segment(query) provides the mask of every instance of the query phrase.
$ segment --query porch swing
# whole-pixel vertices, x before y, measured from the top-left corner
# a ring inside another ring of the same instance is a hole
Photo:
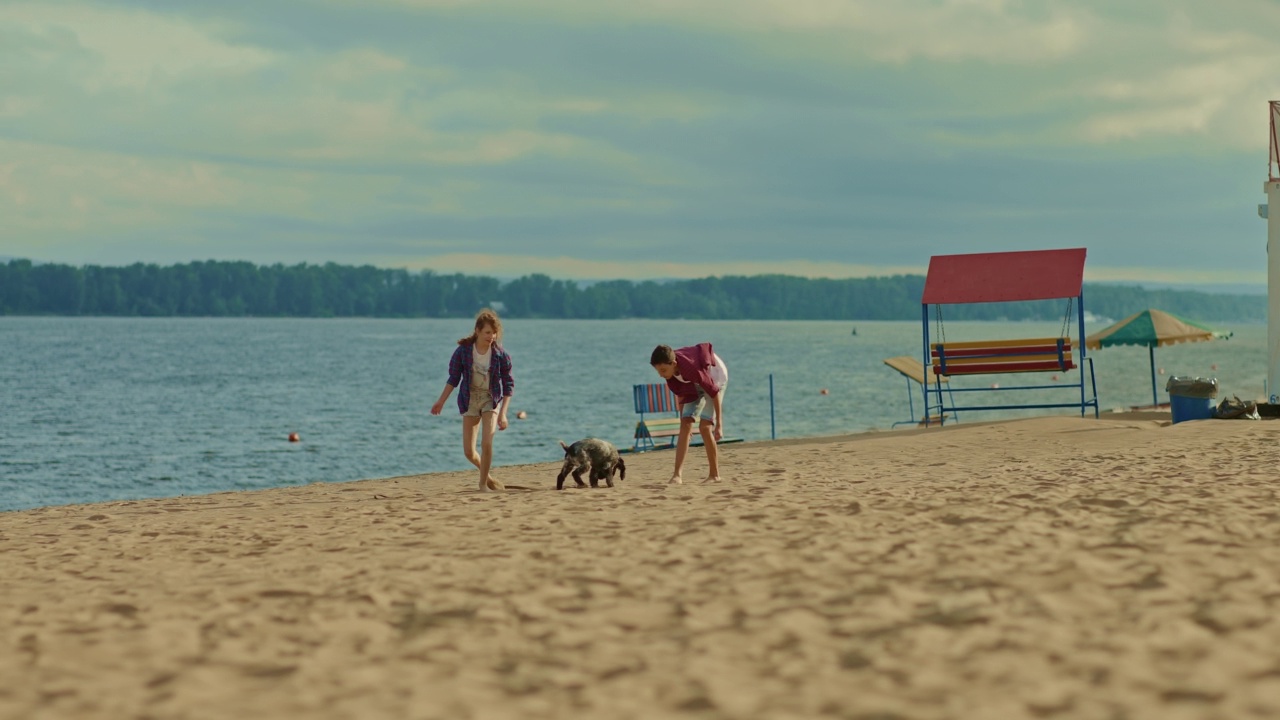
[[[1006,386],[996,384],[983,388],[958,388],[951,382],[944,397],[942,379],[971,375],[1060,372],[1065,373],[1078,367],[1070,329],[1072,315],[1076,316],[1080,338],[1085,337],[1082,286],[1085,249],[1080,249],[941,256],[932,256],[922,301],[924,359],[932,373],[932,381],[924,386],[926,419],[935,412],[939,416],[955,415],[960,411],[979,411],[1037,408],[1080,408],[1082,417],[1089,406],[1098,417],[1098,402],[1091,358],[1086,358],[1084,346],[1078,348],[1079,363],[1088,363],[1091,396],[1087,396],[1083,371],[1075,382]],[[1062,329],[1058,337],[947,342],[941,305],[1036,300],[1067,299]],[[1018,404],[958,405],[953,393],[1079,389],[1079,402],[1064,403],[1027,402]],[[929,305],[934,305],[938,342],[929,344]]]

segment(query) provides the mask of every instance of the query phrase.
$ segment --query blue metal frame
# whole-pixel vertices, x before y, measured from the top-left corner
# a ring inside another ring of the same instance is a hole
[[[891,423],[891,428],[906,424],[922,424],[928,425],[929,415],[927,411],[924,418],[917,420],[914,415],[913,391],[911,385],[913,380],[910,376],[903,375],[907,384],[910,415],[910,420]],[[946,419],[944,415],[939,415],[940,419],[939,424],[945,424]],[[951,392],[950,383],[948,383],[948,392]],[[926,365],[925,372],[931,372]],[[954,397],[952,394],[952,402],[954,405]],[[927,386],[927,374],[925,377]]]
[[[936,409],[938,415],[944,417],[949,413],[958,415],[958,411],[977,411],[1019,409],[1064,408],[1079,407],[1082,418],[1088,407],[1094,408],[1095,418],[1099,417],[1099,406],[1092,358],[1087,357],[1084,326],[1084,301],[1082,292],[1076,297],[1078,333],[1078,350],[1080,377],[1078,382],[1047,385],[1027,385],[991,388],[954,388],[954,377],[947,385],[947,391],[951,396],[951,406],[947,405],[942,394],[942,384],[935,374],[933,383],[924,383],[922,391],[925,405],[924,424],[928,428],[931,411]],[[954,392],[995,392],[1050,388],[1055,389],[1079,388],[1080,397],[1079,403],[1050,403],[1007,405],[960,406],[955,404]],[[922,303],[923,364],[927,373],[932,373],[932,359],[930,350],[929,323],[930,317],[928,304]],[[1084,375],[1086,363],[1088,367],[1092,398],[1087,398]],[[1059,360],[1063,359],[1061,344],[1059,350]],[[930,393],[935,396],[931,405]]]
[[[912,397],[913,393],[911,386],[911,378],[903,376],[907,383],[910,414],[910,419],[906,421],[899,421],[891,424],[891,428],[894,427],[905,424],[914,424],[918,422],[915,418],[914,413],[914,405]]]

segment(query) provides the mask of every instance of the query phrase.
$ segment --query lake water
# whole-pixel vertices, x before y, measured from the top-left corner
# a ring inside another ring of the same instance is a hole
[[[442,390],[455,340],[470,332],[470,320],[116,318],[0,317],[0,510],[385,477],[470,468],[461,453],[460,420],[452,397],[442,416],[430,416],[429,407]],[[710,340],[731,370],[726,400],[726,434],[750,440],[831,435],[888,428],[910,416],[907,381],[882,363],[887,356],[921,354],[921,326],[914,322],[516,320],[507,322],[505,346],[512,356],[516,383],[510,426],[496,441],[497,465],[555,461],[563,457],[556,441],[596,436],[629,446],[635,423],[630,387],[659,380],[647,361],[657,343],[679,346]],[[1237,325],[1232,340],[1157,349],[1160,396],[1168,374],[1218,377],[1224,395],[1261,398],[1266,374],[1266,327]],[[1102,409],[1151,403],[1150,368],[1145,348],[1111,348],[1093,353]],[[1057,336],[1062,323],[948,323],[944,329],[951,340]],[[1070,401],[1071,391],[1004,393],[1004,399]],[[997,419],[1052,411],[966,412],[961,421]],[[990,377],[959,379],[956,386],[984,387]],[[997,393],[968,393],[964,401],[993,402]],[[915,416],[920,416],[919,386],[912,386]]]

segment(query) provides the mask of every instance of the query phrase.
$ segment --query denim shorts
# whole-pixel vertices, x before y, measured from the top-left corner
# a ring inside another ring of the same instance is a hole
[[[699,417],[704,421],[715,423],[715,417],[714,402],[701,386],[697,386],[698,392],[698,399],[694,402],[684,404],[681,410],[681,418],[688,418]],[[727,383],[720,386],[720,391],[722,399]]]

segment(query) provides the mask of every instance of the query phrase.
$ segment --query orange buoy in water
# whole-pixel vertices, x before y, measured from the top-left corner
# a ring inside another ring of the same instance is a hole
[[[990,386],[991,389],[997,389],[999,388],[999,384],[997,383],[992,383]]]
[[[1165,373],[1164,367],[1163,369],[1162,367],[1158,369],[1158,374],[1160,375],[1164,375]]]
[[[1059,380],[1059,375],[1055,374],[1051,376],[1051,380],[1055,382]]]
[[[297,432],[291,432],[288,436],[288,442],[300,442],[300,437]]]
[[[828,389],[824,388],[823,387],[820,391],[821,396],[822,395],[828,395],[829,393]]]
[[[518,411],[516,415],[517,419],[526,419],[528,414],[524,411]]]
[[[1216,371],[1218,369],[1218,365],[1215,363],[1214,363],[1210,365],[1211,369],[1212,370]]]

